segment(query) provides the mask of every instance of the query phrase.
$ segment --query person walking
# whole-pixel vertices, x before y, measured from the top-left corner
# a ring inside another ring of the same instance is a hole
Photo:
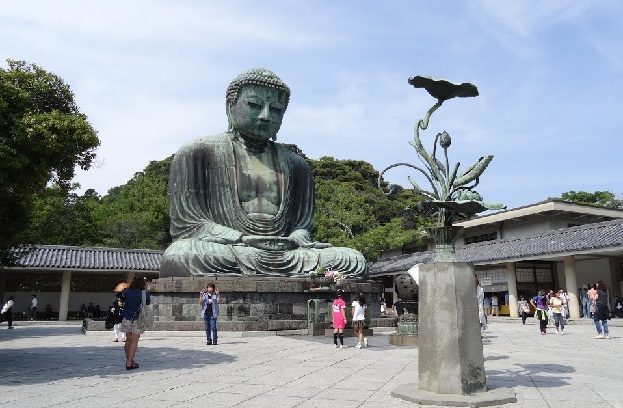
[[[214,283],[209,283],[207,286],[207,291],[205,292],[201,290],[199,299],[199,303],[202,308],[202,313],[207,341],[207,345],[218,345],[217,319],[219,314],[219,305],[221,302],[220,294]]]
[[[563,297],[563,293],[562,289],[555,293],[554,297],[550,298],[549,303],[551,307],[553,315],[554,323],[556,328],[556,332],[561,335],[565,334],[564,333],[564,306],[567,304]]]
[[[36,320],[36,316],[37,312],[38,301],[36,297],[36,294],[32,294],[31,304],[30,309],[30,320],[32,321]]]
[[[8,329],[13,329],[12,320],[12,310],[14,303],[13,299],[15,298],[12,294],[8,299],[8,300],[3,307],[0,312],[0,322],[5,320],[7,321]]]
[[[346,325],[346,305],[343,299],[344,290],[338,289],[336,293],[336,298],[332,304],[332,324],[334,331],[334,347],[343,349],[348,347],[344,345],[343,336],[343,332]],[[340,344],[338,347],[338,338],[339,337]]]
[[[385,317],[387,314],[387,310],[386,303],[384,298],[381,298],[380,301],[380,316]]]
[[[596,339],[609,339],[608,319],[610,318],[609,312],[607,288],[606,284],[602,281],[599,281],[595,287],[597,295],[596,302],[596,311],[593,313],[593,317],[597,332]]]
[[[140,277],[135,277],[129,287],[123,290],[122,294],[124,302],[121,331],[126,334],[126,342],[124,346],[126,361],[126,370],[130,370],[139,368],[139,366],[134,360],[138,347],[140,336],[143,332],[138,326],[138,321],[139,311],[142,306],[142,292],[146,291],[146,305],[151,304],[151,298],[149,293],[145,290],[146,286],[146,282],[144,278]]]
[[[530,300],[530,304],[536,309],[535,313],[535,317],[540,323],[540,331],[542,335],[546,334],[547,325],[548,321],[548,311],[547,298],[543,290],[539,290],[537,295]]]
[[[614,313],[617,318],[619,318],[623,317],[623,302],[619,296],[616,296],[614,304]]]
[[[491,316],[491,301],[490,297],[486,296],[488,297],[484,297],[483,301],[484,309],[485,316]]]
[[[518,302],[518,313],[521,317],[522,319],[522,323],[524,326],[528,315],[530,311],[530,308],[527,300],[525,300],[524,296],[520,294],[520,299]]]
[[[588,293],[588,289],[587,285],[583,285],[582,289],[579,290],[582,308],[582,317],[587,319],[590,317],[589,304]]]
[[[484,332],[487,328],[487,318],[485,313],[484,302],[484,290],[480,284],[479,280],[477,276],[475,276],[476,291],[477,295],[478,311],[479,321],[481,333],[481,337],[484,337]]]
[[[597,298],[597,294],[596,285],[594,284],[589,284],[589,289],[587,293],[588,300],[589,304],[589,316],[594,319],[594,315],[597,309],[596,302]]]
[[[367,347],[368,343],[367,338],[364,338],[363,333],[365,317],[365,313],[367,306],[365,298],[363,292],[359,292],[357,299],[351,303],[352,310],[351,313],[353,317],[352,322],[353,330],[355,335],[358,339],[357,345],[354,347],[358,348]]]

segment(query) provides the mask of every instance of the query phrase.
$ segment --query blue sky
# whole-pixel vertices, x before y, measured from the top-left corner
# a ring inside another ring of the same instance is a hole
[[[414,125],[436,101],[423,90],[408,86],[407,79],[417,74],[476,84],[480,97],[448,100],[432,117],[427,131],[420,137],[429,150],[437,133],[445,129],[451,135],[450,162],[460,161],[463,169],[485,154],[496,156],[476,188],[488,202],[503,202],[511,208],[534,203],[570,190],[609,190],[620,196],[623,143],[623,2],[612,0],[339,1],[105,1],[26,1],[4,2],[0,10],[0,51],[2,58],[23,59],[60,75],[73,88],[77,103],[100,134],[97,166],[76,176],[83,189],[93,188],[101,194],[126,182],[152,160],[160,160],[174,153],[183,143],[200,136],[224,132],[227,125],[224,107],[225,88],[237,74],[251,67],[265,67],[275,72],[292,88],[292,98],[277,140],[298,145],[309,158],[363,159],[379,170],[397,162],[419,163],[415,150],[409,145]],[[425,184],[418,174],[406,169],[386,172],[388,181],[408,186],[408,174]]]

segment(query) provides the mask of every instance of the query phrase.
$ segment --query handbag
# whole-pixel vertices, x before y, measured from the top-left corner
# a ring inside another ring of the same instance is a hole
[[[153,330],[153,310],[150,306],[146,304],[146,292],[144,289],[142,292],[142,301],[138,316],[137,323],[138,328],[142,331]]]
[[[591,302],[589,311],[592,313],[596,313],[597,311],[597,307],[596,302],[597,301],[593,300]]]

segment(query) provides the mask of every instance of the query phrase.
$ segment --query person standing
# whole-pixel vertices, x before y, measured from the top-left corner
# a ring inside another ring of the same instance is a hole
[[[114,334],[114,338],[113,342],[118,342],[120,337],[123,342],[126,342],[126,334],[121,331],[124,302],[123,298],[120,292],[116,294],[111,311],[113,315],[112,317],[114,325],[113,328]]]
[[[365,317],[365,313],[367,306],[365,298],[363,292],[359,292],[357,299],[351,303],[352,310],[351,312],[353,317],[352,322],[353,330],[355,335],[358,339],[357,345],[354,347],[358,348],[367,347],[368,345],[367,338],[364,338],[363,333]]]
[[[380,301],[380,314],[382,317],[386,316],[387,312],[386,303],[384,298],[381,298]]]
[[[207,286],[207,292],[201,291],[200,293],[199,304],[201,305],[207,341],[207,345],[218,345],[217,319],[219,314],[219,305],[221,302],[220,294],[214,283],[209,283]]]
[[[138,347],[140,336],[143,332],[138,326],[138,321],[139,311],[142,306],[142,292],[146,292],[146,305],[151,304],[151,298],[149,293],[145,290],[146,286],[146,282],[144,278],[140,277],[135,277],[129,287],[123,290],[122,294],[124,302],[124,306],[122,314],[122,324],[121,329],[126,335],[126,342],[124,346],[126,361],[126,370],[130,370],[139,368],[139,366],[134,360]]]
[[[1,319],[0,321],[4,321],[5,320],[7,321],[8,329],[13,329],[12,320],[12,310],[14,303],[13,299],[15,298],[12,294],[1,310],[0,315]]]
[[[346,305],[343,299],[344,290],[338,289],[336,294],[336,298],[332,304],[332,323],[334,331],[334,347],[343,349],[348,347],[344,345],[343,336],[343,332],[346,325]],[[338,336],[340,341],[340,345],[337,344]]]
[[[620,297],[618,295],[615,299],[614,306],[614,312],[616,317],[619,318],[623,317],[623,303]]]
[[[587,293],[588,300],[589,306],[589,316],[594,318],[594,315],[597,309],[596,303],[597,297],[597,291],[595,286],[597,286],[594,284],[589,284],[589,289]]]
[[[561,290],[555,293],[554,297],[550,298],[549,303],[552,309],[553,316],[554,322],[556,328],[556,332],[561,335],[565,334],[564,333],[564,307],[566,303],[563,297],[563,291]]]
[[[38,301],[35,294],[32,294],[31,304],[30,309],[30,320],[33,321],[37,318],[36,317]]]
[[[486,296],[488,297],[484,297],[483,302],[483,304],[485,316],[491,316],[491,301],[490,297]]]
[[[491,308],[492,306],[491,316],[496,315],[494,316],[499,316],[499,303],[498,299],[497,294],[493,294],[493,295],[491,298]]]
[[[543,290],[539,290],[537,295],[530,300],[530,304],[536,309],[535,313],[535,317],[540,323],[540,331],[542,335],[545,335],[548,321],[548,313],[547,298]]]
[[[393,310],[395,314],[399,317],[403,315],[405,311],[404,305],[401,299],[399,297],[396,302],[394,302],[393,306]]]
[[[524,326],[528,315],[528,314],[530,310],[528,302],[525,299],[523,295],[520,295],[520,299],[518,302],[518,312],[522,319],[522,323]]]
[[[597,332],[596,339],[609,339],[609,330],[608,326],[609,312],[607,288],[606,284],[602,281],[599,281],[595,287],[597,296],[596,301],[596,311],[593,313],[593,317]]]
[[[582,307],[582,317],[587,319],[590,317],[589,304],[588,293],[588,289],[586,285],[583,285],[583,287],[580,291],[579,290]]]
[[[485,313],[484,302],[484,290],[480,284],[477,276],[475,276],[478,308],[479,321],[481,333],[481,338],[484,334],[484,332],[487,328],[487,318]]]

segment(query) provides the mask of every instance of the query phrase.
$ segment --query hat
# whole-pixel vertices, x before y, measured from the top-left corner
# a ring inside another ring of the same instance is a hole
[[[344,292],[342,289],[338,289],[336,292],[338,297],[339,297],[343,296]]]
[[[584,289],[588,289],[587,285],[585,284],[581,287]]]

